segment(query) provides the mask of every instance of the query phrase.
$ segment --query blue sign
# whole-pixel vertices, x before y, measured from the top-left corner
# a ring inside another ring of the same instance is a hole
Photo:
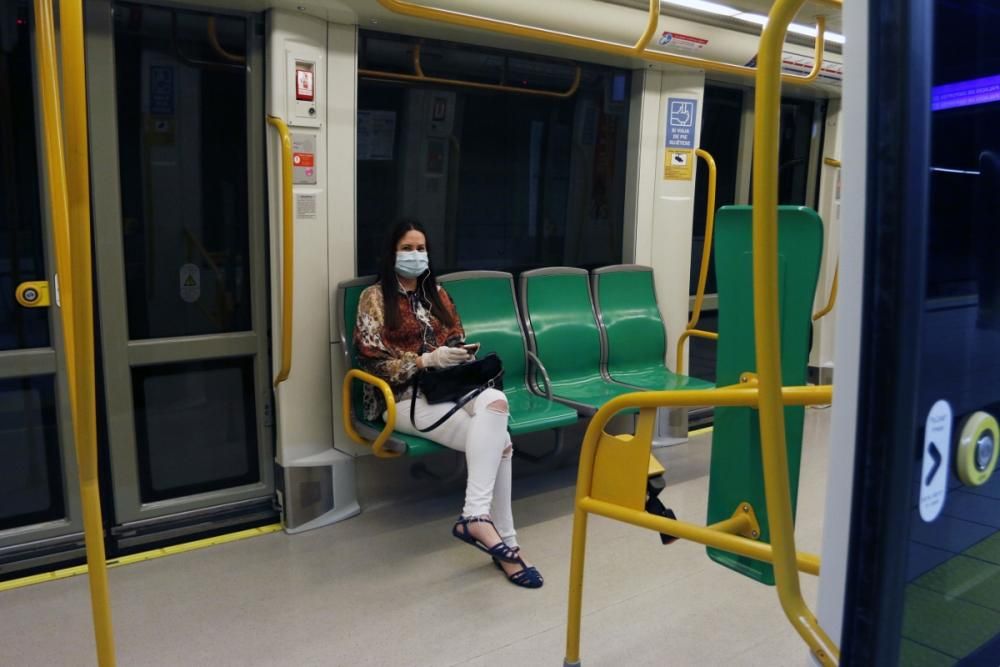
[[[694,99],[668,97],[667,117],[666,148],[680,148],[693,149],[694,147],[698,100]]]
[[[149,106],[149,112],[154,115],[174,115],[174,71],[172,67],[166,66],[150,66],[150,72],[149,93],[150,97]]]

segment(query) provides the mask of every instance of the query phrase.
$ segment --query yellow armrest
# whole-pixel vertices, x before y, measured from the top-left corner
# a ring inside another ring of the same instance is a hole
[[[393,458],[401,456],[404,452],[395,452],[385,449],[385,444],[394,430],[396,418],[396,406],[393,393],[387,382],[373,375],[358,369],[351,369],[346,374],[343,382],[342,395],[342,406],[345,430],[350,438],[358,444],[370,445],[375,456],[381,458]],[[386,425],[374,441],[368,441],[354,429],[351,389],[352,380],[358,380],[369,384],[379,389],[382,393],[387,405]]]

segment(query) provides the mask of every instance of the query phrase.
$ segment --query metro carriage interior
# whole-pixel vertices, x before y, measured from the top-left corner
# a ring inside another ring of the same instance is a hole
[[[564,0],[554,3],[423,0],[10,0],[0,4],[0,665],[582,665],[999,665],[1000,661],[1000,381],[1000,287],[995,260],[1000,212],[1000,9],[990,0]],[[387,230],[399,218],[417,218],[427,231],[430,267],[460,313],[467,340],[503,358],[518,540],[545,580],[538,591],[511,586],[504,568],[448,535],[472,469],[462,453],[404,429],[411,404],[360,360],[355,334],[361,292],[374,282]],[[385,398],[381,418],[364,410],[364,385]]]

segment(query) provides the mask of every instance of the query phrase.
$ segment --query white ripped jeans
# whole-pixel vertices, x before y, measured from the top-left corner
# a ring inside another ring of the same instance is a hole
[[[410,420],[410,397],[400,400],[397,409],[396,429],[404,433],[424,437],[455,450],[464,452],[466,456],[468,475],[463,516],[468,517],[490,514],[500,536],[509,547],[517,546],[511,506],[511,440],[507,430],[509,411],[504,392],[489,387],[432,431],[425,433],[419,432]],[[455,405],[451,402],[428,404],[422,395],[417,395],[414,413],[416,424],[426,429]],[[495,402],[503,402],[504,408],[490,407]]]

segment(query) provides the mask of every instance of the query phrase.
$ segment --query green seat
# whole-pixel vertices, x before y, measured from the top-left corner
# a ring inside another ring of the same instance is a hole
[[[538,395],[529,385],[528,352],[515,301],[513,278],[509,273],[490,271],[469,271],[441,276],[438,280],[452,298],[462,321],[467,341],[481,343],[480,354],[496,352],[504,364],[504,392],[508,400],[510,412],[509,431],[514,435],[561,427],[575,423],[579,418],[576,410]]]
[[[719,336],[717,352],[717,382],[720,387],[739,383],[742,372],[756,372],[753,297],[752,209],[748,206],[725,206],[718,211],[715,224],[715,254],[719,304]],[[778,215],[778,259],[780,334],[783,385],[806,385],[812,310],[819,271],[823,242],[823,224],[816,212],[804,207],[780,205]],[[752,408],[716,407],[715,411],[710,476],[708,524],[729,519],[740,503],[751,502],[761,527],[760,541],[770,543],[770,534],[764,494],[758,412]],[[804,417],[804,407],[784,408],[787,451],[793,515],[797,496]],[[749,558],[709,548],[708,553],[712,559],[763,583],[774,584],[773,566]]]
[[[676,374],[666,367],[666,332],[656,298],[652,268],[638,265],[614,265],[592,271],[591,280],[595,306],[603,329],[606,348],[606,375],[615,382],[649,390],[679,390],[712,389],[714,384],[700,379]]]
[[[353,335],[356,323],[358,306],[361,292],[376,281],[375,276],[366,276],[339,283],[337,289],[337,313],[340,318],[341,341],[346,368],[360,368],[353,344]],[[366,420],[363,413],[363,383],[355,380],[352,384],[352,409],[353,413],[350,417],[358,433],[372,440],[385,428],[385,422],[380,419],[372,421]],[[387,449],[404,452],[410,456],[420,456],[448,449],[428,439],[394,431],[387,444]],[[402,417],[401,410],[408,409],[408,405],[398,405],[397,414]]]
[[[520,278],[520,301],[532,348],[548,372],[553,398],[590,416],[606,402],[620,395],[633,392],[635,388],[609,381],[602,373],[602,338],[594,315],[587,270],[568,267],[554,267],[524,272]]]

